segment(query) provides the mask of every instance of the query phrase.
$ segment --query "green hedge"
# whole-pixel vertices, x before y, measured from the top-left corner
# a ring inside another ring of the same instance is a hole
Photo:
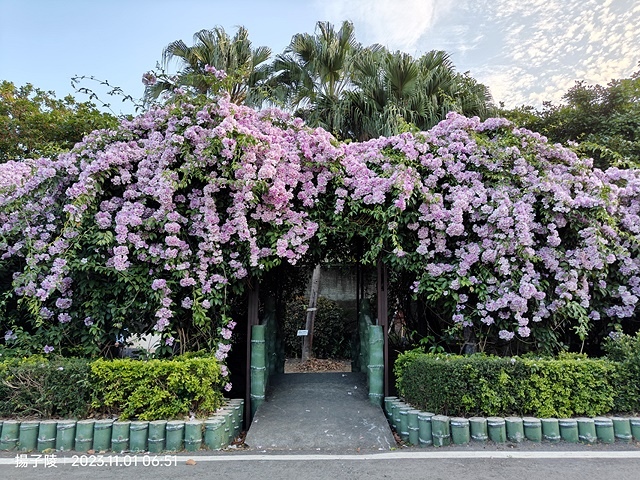
[[[591,359],[578,355],[564,355],[556,359],[526,358],[504,358],[479,355],[464,357],[410,352],[400,356],[395,365],[398,392],[408,402],[417,408],[449,415],[465,416],[480,415],[488,416],[527,415],[544,418],[554,417],[593,416],[608,413],[616,409],[621,376],[626,371],[621,364],[605,359]]]
[[[220,366],[214,358],[208,356],[198,357],[192,355],[168,360],[134,360],[128,359],[106,360],[64,359],[50,360],[40,356],[8,359],[0,363],[0,417],[81,418],[93,415],[108,415],[117,416],[121,419],[134,418],[146,420],[181,418],[190,414],[205,415],[215,411],[223,402]]]

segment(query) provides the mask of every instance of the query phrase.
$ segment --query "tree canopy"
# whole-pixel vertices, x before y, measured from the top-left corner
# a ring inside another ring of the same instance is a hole
[[[98,111],[92,103],[78,102],[70,96],[58,100],[53,92],[46,92],[29,84],[19,87],[8,81],[1,81],[0,86],[0,129],[3,133],[0,137],[0,162],[55,155],[61,152],[69,150],[87,134],[96,129],[114,127],[117,123],[116,117]]]

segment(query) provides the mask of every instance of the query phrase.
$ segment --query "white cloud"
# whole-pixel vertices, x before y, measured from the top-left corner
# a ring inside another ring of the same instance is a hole
[[[378,43],[382,44],[393,50],[398,49],[412,53],[416,48],[420,39],[427,33],[437,20],[443,16],[451,7],[453,2],[449,0],[353,0],[346,2],[342,0],[323,0],[316,3],[317,9],[329,20],[335,23],[339,23],[347,19],[353,21],[356,28],[357,37],[363,44]]]

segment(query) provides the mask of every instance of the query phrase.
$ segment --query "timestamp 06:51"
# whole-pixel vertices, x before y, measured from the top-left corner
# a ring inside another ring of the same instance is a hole
[[[116,467],[120,466],[127,467],[131,466],[154,467],[164,467],[177,466],[177,455],[137,455],[74,455],[70,457],[72,467],[103,467],[101,466]]]

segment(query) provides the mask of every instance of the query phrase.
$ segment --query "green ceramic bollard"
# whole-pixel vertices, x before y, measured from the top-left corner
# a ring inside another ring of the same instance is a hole
[[[236,417],[234,421],[234,427],[236,428],[235,435],[236,437],[239,436],[242,431],[243,422],[244,418],[244,399],[232,399],[228,402],[230,406],[233,406],[235,413]]]
[[[111,451],[119,453],[125,451],[129,449],[130,433],[130,429],[131,421],[117,421],[112,424],[111,447]]]
[[[487,423],[486,418],[482,417],[473,417],[469,419],[470,425],[470,436],[473,441],[484,442],[488,440],[488,436]]]
[[[603,417],[595,417],[594,420],[596,431],[597,438],[604,443],[610,444],[615,442],[615,437],[614,433],[613,422],[611,418]]]
[[[399,434],[401,426],[400,424],[401,420],[400,415],[400,409],[407,406],[404,402],[400,401],[395,401],[397,402],[393,402],[392,409],[392,420],[393,418],[392,426],[395,432]]]
[[[418,417],[419,411],[415,409],[410,409],[407,414],[408,422],[409,440],[409,444],[414,445],[419,445],[419,426]]]
[[[19,440],[19,432],[20,422],[12,420],[7,420],[3,422],[2,429],[2,433],[0,437],[0,450],[10,450],[15,449],[17,445]]]
[[[419,440],[419,446],[424,447],[430,446],[433,444],[431,418],[435,415],[430,412],[418,412]]]
[[[448,416],[436,415],[431,418],[432,435],[433,445],[437,447],[447,446],[451,444],[450,429],[450,420]]]
[[[459,445],[466,444],[470,442],[470,435],[469,420],[465,418],[459,417],[452,417],[450,420],[450,431],[453,444]]]
[[[112,419],[107,419],[105,420],[97,420],[94,425],[93,448],[96,452],[103,452],[109,450],[111,445],[111,436],[113,421]]]
[[[150,453],[159,453],[163,451],[165,447],[165,441],[167,420],[156,420],[149,422],[149,428],[148,449]]]
[[[92,449],[93,441],[94,426],[95,420],[81,420],[76,423],[75,442],[75,450],[79,452],[86,452]]]
[[[542,442],[542,437],[541,420],[537,418],[533,417],[523,417],[523,423],[525,438],[530,441],[537,442]]]
[[[506,443],[506,423],[504,418],[500,417],[487,417],[488,436],[490,440],[496,443]]]
[[[184,441],[184,435],[185,421],[169,421],[166,426],[166,445],[165,449],[168,451],[175,452],[182,450]]]
[[[223,448],[225,424],[225,419],[219,416],[206,420],[204,423],[205,430],[204,435],[205,448],[212,450],[219,450]]]
[[[130,425],[129,434],[130,446],[130,450],[137,453],[142,452],[146,452],[148,447],[149,425],[149,421],[133,421]]]
[[[525,439],[523,422],[522,418],[518,417],[506,417],[505,420],[506,430],[506,434],[508,441],[516,443],[520,443]]]
[[[57,426],[56,443],[56,449],[59,451],[69,451],[74,449],[75,439],[76,422],[71,420],[64,420],[58,422]]]
[[[565,441],[569,443],[578,443],[579,439],[578,421],[575,419],[566,418],[568,419],[559,419],[558,421],[560,433],[561,438]]]
[[[251,355],[250,353],[251,364],[250,368],[251,372],[250,382],[251,386],[250,396],[251,400],[251,418],[253,418],[259,406],[265,401],[266,379],[266,356],[265,329],[264,325],[255,325],[251,327]]]
[[[39,428],[39,421],[26,421],[21,423],[20,422],[19,431],[18,450],[22,452],[30,452],[36,450],[37,446],[37,440]]]
[[[219,415],[224,419],[224,430],[222,448],[226,448],[233,442],[234,438],[234,427],[233,420],[234,414],[233,410],[228,408],[229,407],[224,407],[219,411]]]
[[[394,396],[388,396],[384,398],[384,412],[386,417],[390,422],[391,418],[391,402],[398,399]]]
[[[640,417],[631,417],[630,420],[630,425],[633,437],[636,441],[640,441]]]
[[[48,420],[40,422],[38,436],[37,447],[38,451],[43,452],[46,450],[55,450],[56,442],[56,428],[58,422]]]
[[[202,439],[204,424],[202,421],[193,420],[185,423],[185,437],[184,442],[185,450],[189,452],[197,451],[201,448],[202,444]]]
[[[558,421],[556,418],[541,418],[542,432],[544,440],[549,442],[556,443],[561,440]]]
[[[407,406],[401,407],[399,412],[400,418],[400,422],[399,435],[401,439],[405,442],[409,442],[408,418],[408,412],[412,409]]]
[[[632,441],[632,435],[630,422],[629,418],[613,417],[612,419],[614,431],[615,440],[620,442],[629,443]]]
[[[593,443],[597,442],[597,437],[594,419],[590,418],[581,417],[576,419],[578,428],[579,441],[583,443]]]

